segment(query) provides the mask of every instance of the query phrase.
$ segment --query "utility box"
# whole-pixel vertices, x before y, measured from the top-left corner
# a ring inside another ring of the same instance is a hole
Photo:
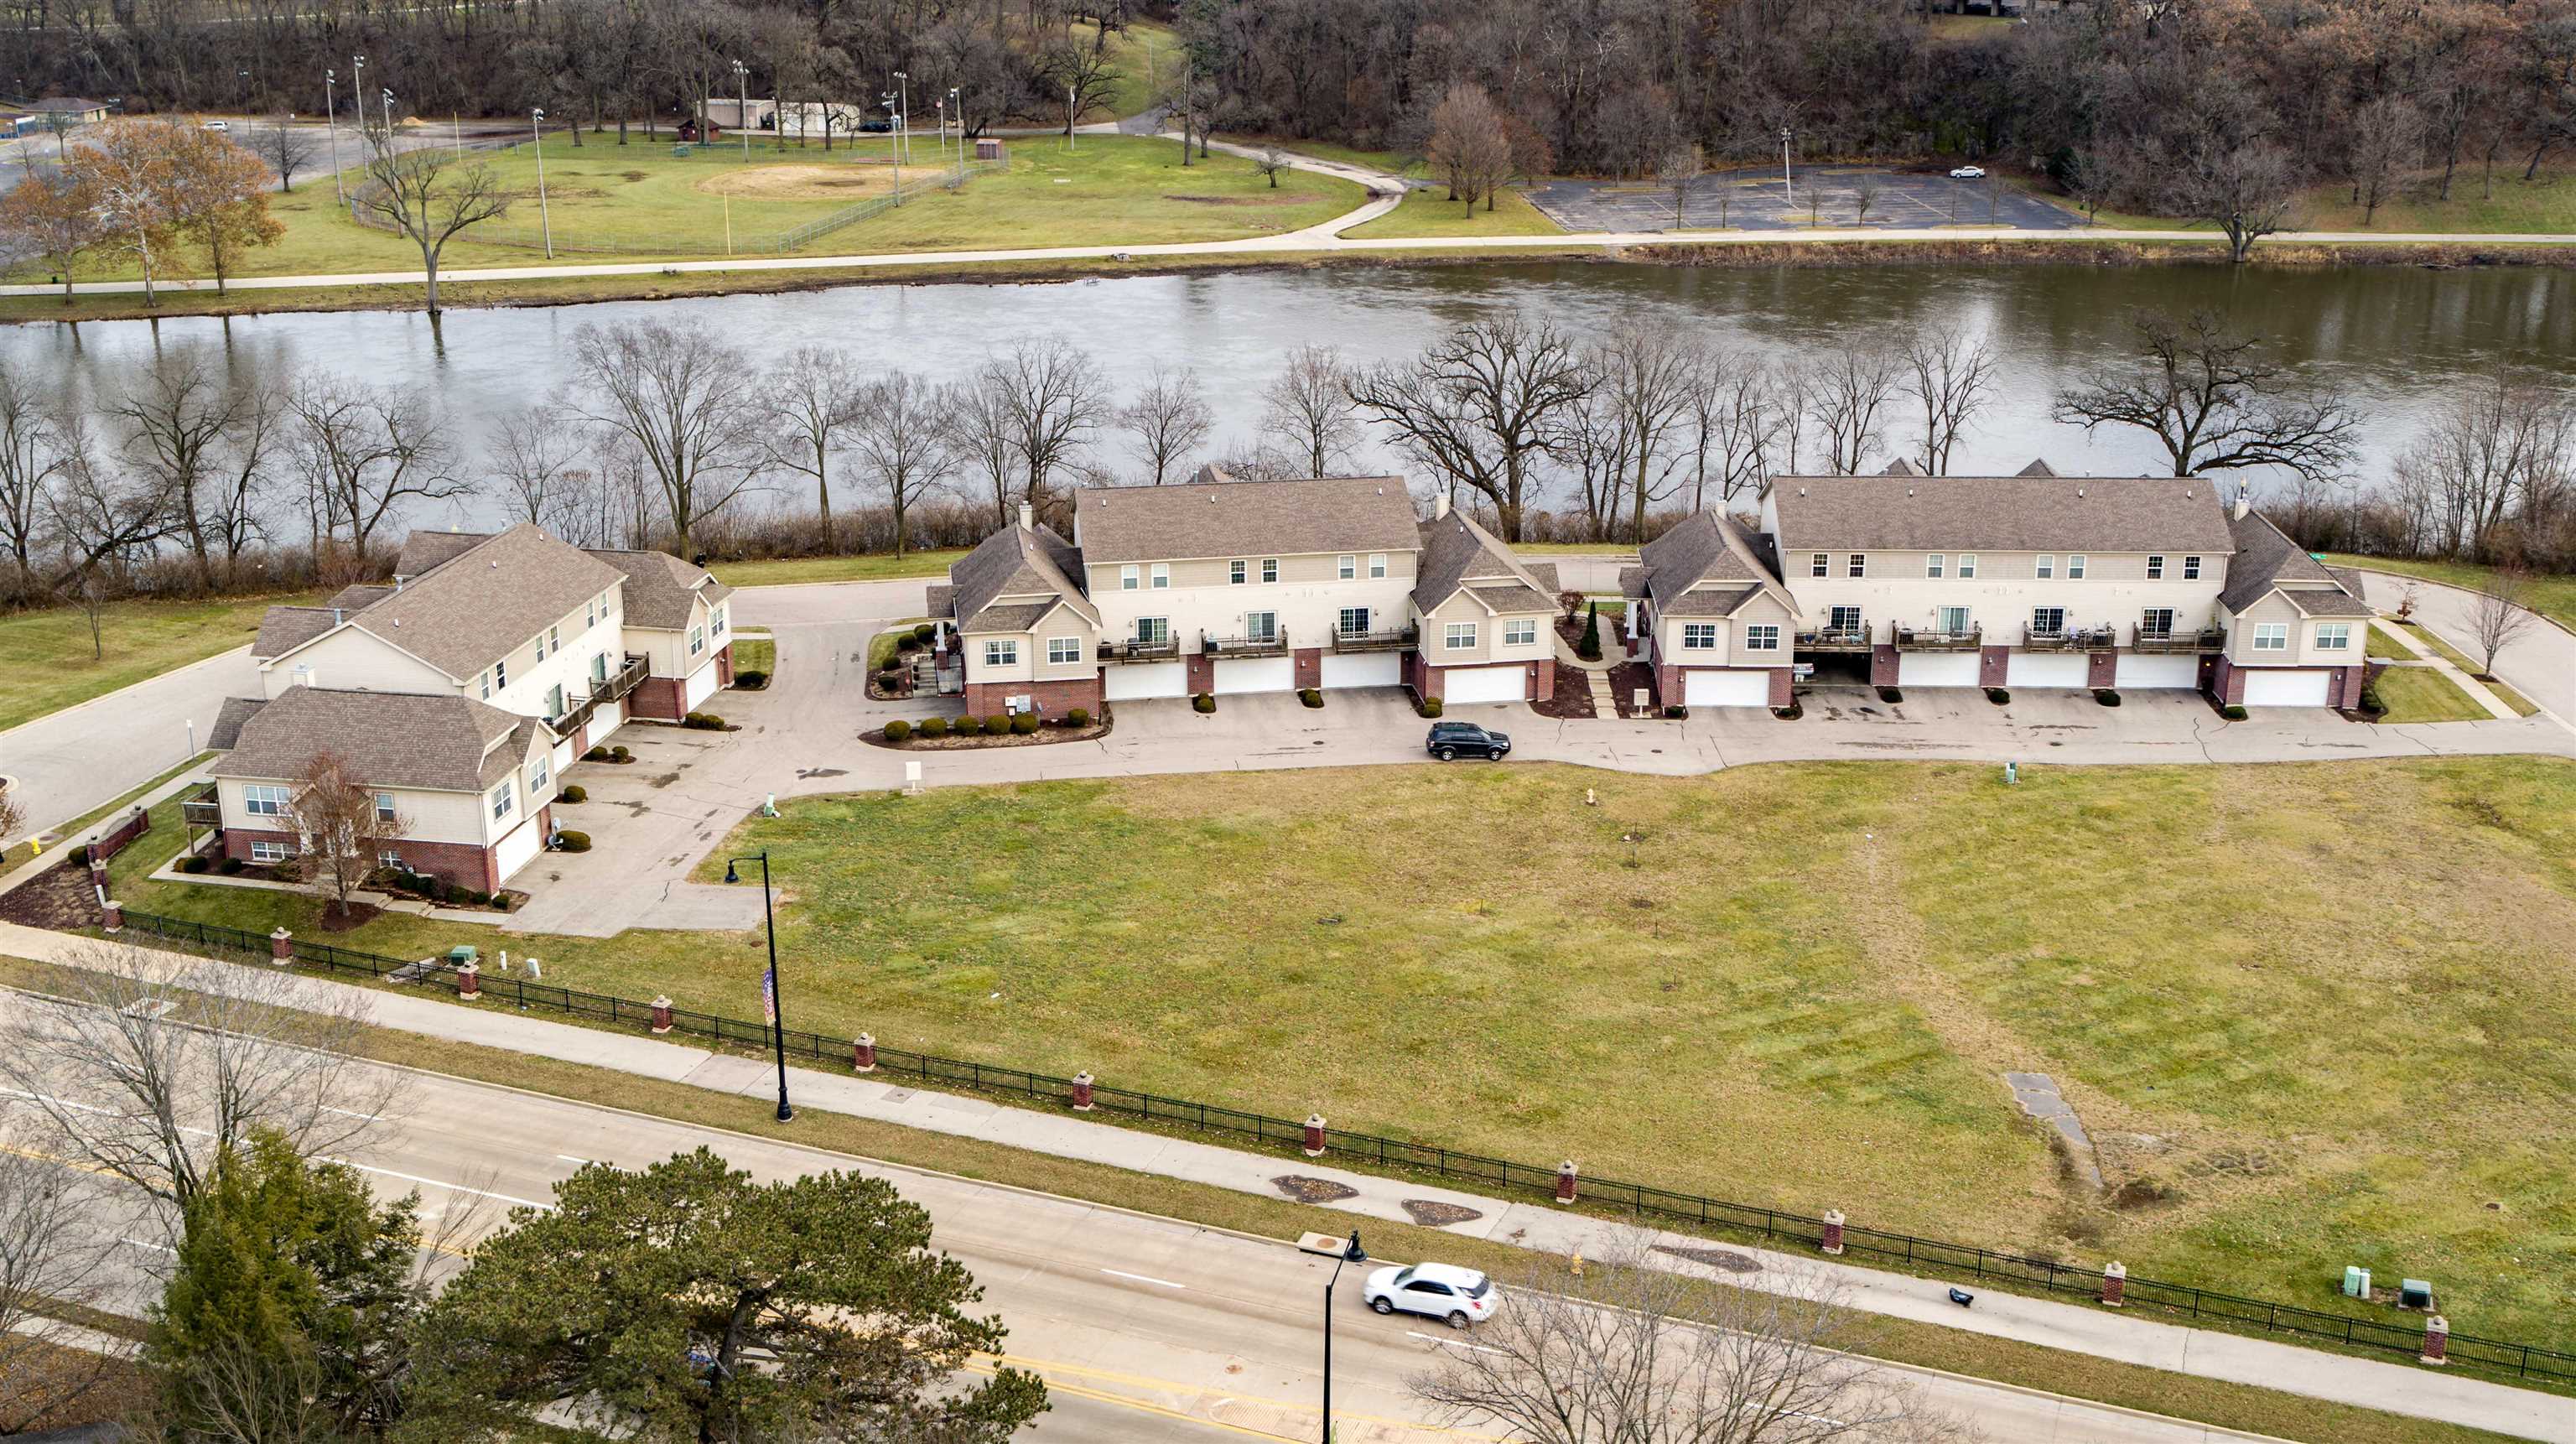
[[[447,962],[452,966],[460,966],[466,963],[478,962],[478,949],[473,945],[457,945],[451,948],[447,956]]]
[[[2356,1266],[2347,1266],[2343,1286],[2344,1295],[2366,1300],[2370,1297],[2370,1270]]]
[[[1003,157],[1003,146],[1000,140],[992,138],[978,138],[975,143],[975,158],[979,161],[1000,161]]]
[[[2399,1301],[2400,1307],[2415,1310],[2428,1310],[2432,1307],[2433,1295],[2432,1285],[2427,1281],[2405,1278],[2401,1283]]]

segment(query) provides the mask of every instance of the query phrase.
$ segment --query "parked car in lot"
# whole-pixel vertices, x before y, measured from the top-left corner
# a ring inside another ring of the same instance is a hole
[[[1400,1311],[1444,1319],[1451,1327],[1462,1330],[1491,1317],[1500,1304],[1499,1292],[1489,1278],[1479,1271],[1435,1263],[1424,1263],[1408,1266],[1383,1268],[1369,1275],[1362,1296],[1374,1311],[1384,1316]]]
[[[1987,174],[1981,166],[1967,165],[1952,169],[1949,173],[1950,177],[1956,179],[1982,179]]]
[[[1435,723],[1429,732],[1425,748],[1431,756],[1445,762],[1462,755],[1479,755],[1499,761],[1510,751],[1511,741],[1507,734],[1490,730],[1473,723],[1444,721]]]

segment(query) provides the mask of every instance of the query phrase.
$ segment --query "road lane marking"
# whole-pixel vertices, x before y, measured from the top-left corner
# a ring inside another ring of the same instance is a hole
[[[1462,1339],[1434,1336],[1410,1330],[1406,1330],[1407,1336],[1425,1341],[1440,1346],[1447,1346],[1494,1354],[1503,1354],[1508,1351],[1470,1343]]]
[[[138,1248],[176,1255],[176,1250],[168,1246],[128,1237],[121,1240],[125,1244]]]
[[[113,1115],[116,1110],[77,1102],[52,1095],[44,1095],[10,1088],[0,1090],[19,1099],[50,1103],[76,1111],[107,1115]]]
[[[572,1163],[578,1166],[589,1166],[594,1160],[567,1154],[557,1153],[556,1157],[560,1160]]]
[[[1100,1271],[1105,1274],[1140,1282],[1177,1290],[1186,1289],[1185,1285],[1142,1275],[1104,1267]]]
[[[515,1205],[553,1212],[556,1207],[550,1203],[479,1189],[446,1181],[356,1162],[348,1159],[324,1157],[320,1160],[413,1183],[476,1195]]]
[[[1212,1389],[1183,1382],[1016,1355],[992,1355],[978,1353],[964,1367],[970,1371],[989,1375],[995,1365],[1008,1365],[1044,1375],[1051,1391],[1059,1387],[1107,1402],[1151,1409],[1158,1406],[1139,1404],[1129,1396],[1086,1391],[1084,1386],[1064,1384],[1056,1375],[1106,1381],[1198,1399],[1210,1398]],[[1473,1444],[1503,1444],[1497,1437],[1471,1430],[1341,1410],[1336,1417],[1341,1421],[1389,1426],[1417,1435],[1469,1441]],[[1281,1400],[1258,1395],[1228,1394],[1217,1396],[1221,1404],[1238,1402],[1308,1416],[1318,1413],[1312,1402]],[[1276,1437],[1246,1426],[1198,1415],[1178,1415],[1196,1423],[1266,1437]]]
[[[329,1105],[319,1105],[326,1111],[345,1116],[370,1121],[380,1121],[379,1115],[372,1113],[360,1113],[352,1110],[348,1110]]]

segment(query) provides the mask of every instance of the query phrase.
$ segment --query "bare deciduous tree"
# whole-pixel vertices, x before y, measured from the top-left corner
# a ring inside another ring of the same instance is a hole
[[[1437,1350],[1435,1365],[1409,1382],[1443,1424],[1499,1426],[1510,1438],[1544,1444],[1809,1444],[1861,1439],[1899,1444],[1962,1444],[1977,1437],[1967,1426],[1929,1406],[1892,1369],[1849,1351],[1854,1319],[1837,1286],[1818,1273],[1767,1279],[1762,1290],[1707,1283],[1655,1268],[1642,1255],[1607,1259],[1586,1271],[1586,1301],[1549,1292],[1546,1280],[1532,1278],[1478,1334],[1476,1350]]]
[[[2413,498],[2429,534],[2419,539],[2441,554],[2493,559],[2510,552],[2518,522],[2557,514],[2576,501],[2576,399],[2548,378],[2500,370],[2469,385],[2443,405],[2423,434],[2395,459],[2391,477],[2392,491]]]
[[[255,128],[249,133],[249,147],[269,169],[279,177],[281,193],[291,194],[293,179],[298,172],[306,168],[318,148],[308,131],[300,129],[281,118],[263,126]]]
[[[213,550],[206,537],[206,492],[223,441],[243,423],[250,398],[231,387],[199,346],[181,346],[161,351],[137,368],[106,400],[102,410],[123,429],[123,452],[133,466],[158,478],[169,490],[202,586],[212,586]]]
[[[1253,160],[1255,172],[1266,178],[1269,188],[1277,188],[1279,175],[1293,166],[1288,153],[1276,146],[1266,146],[1257,153]]]
[[[1904,385],[1922,417],[1923,439],[1915,459],[1927,475],[1946,475],[1955,446],[1990,397],[1997,363],[1992,347],[1985,339],[1967,337],[1948,327],[1932,325],[1909,332],[1900,349],[1907,376]]]
[[[892,515],[894,555],[904,555],[911,509],[933,491],[948,484],[956,462],[955,436],[944,410],[945,392],[904,373],[895,373],[864,388],[855,402],[854,448],[878,487],[886,494]]]
[[[356,558],[363,563],[378,527],[404,502],[444,500],[471,494],[473,484],[448,472],[451,456],[446,417],[424,398],[392,387],[370,386],[314,366],[291,381],[286,396],[297,456],[320,503],[325,537],[345,531]]]
[[[1678,230],[1687,229],[1687,203],[1691,185],[1703,172],[1702,154],[1695,146],[1681,146],[1666,152],[1657,162],[1656,177],[1660,185],[1670,192],[1673,206],[1673,229]]]
[[[17,582],[22,586],[33,583],[37,550],[45,539],[49,515],[48,498],[59,479],[81,462],[76,448],[80,427],[61,412],[58,388],[38,382],[26,365],[0,361],[0,547],[5,547]]]
[[[1489,211],[1494,208],[1493,194],[1514,172],[1513,148],[1504,113],[1481,87],[1463,83],[1450,85],[1431,115],[1431,130],[1425,154],[1428,162],[1442,177],[1452,198],[1472,210],[1476,201],[1483,198]]]
[[[350,897],[410,830],[410,822],[353,770],[345,758],[328,749],[314,753],[288,805],[299,836],[298,866],[304,878],[331,897],[335,913],[347,914]]]
[[[1174,371],[1157,365],[1137,398],[1116,410],[1117,423],[1134,438],[1136,450],[1146,464],[1150,485],[1164,485],[1174,467],[1184,463],[1187,455],[1204,444],[1213,429],[1214,417],[1196,373],[1187,367]]]
[[[1704,354],[1690,391],[1690,437],[1693,510],[1707,507],[1710,484],[1714,482],[1720,507],[1760,484],[1782,427],[1781,407],[1775,402],[1770,372],[1754,357],[1741,353],[1712,351]]]
[[[831,460],[856,422],[855,406],[864,382],[858,361],[848,350],[832,347],[801,347],[771,369],[762,386],[772,412],[770,455],[775,464],[810,478],[815,485],[824,551],[835,551],[830,489]]]
[[[570,405],[593,423],[628,439],[658,484],[679,555],[692,556],[695,527],[754,486],[767,449],[757,377],[743,352],[703,323],[646,322],[582,328],[575,338],[576,382]]]
[[[1464,485],[1491,502],[1502,540],[1519,541],[1534,479],[1531,462],[1545,447],[1556,420],[1589,393],[1591,378],[1571,340],[1546,321],[1531,323],[1513,310],[1470,323],[1434,342],[1415,361],[1378,367],[1351,376],[1347,387],[1354,403],[1392,431],[1407,453],[1436,473],[1449,490]]]
[[[506,214],[514,196],[487,164],[432,145],[403,150],[382,126],[366,128],[363,179],[349,194],[352,206],[389,226],[417,245],[423,262],[425,311],[439,315],[438,269],[444,245],[463,231]]]
[[[14,1132],[0,1130],[0,1437],[20,1434],[81,1399],[103,1382],[115,1360],[83,1347],[83,1332],[58,1320],[60,1313],[105,1303],[115,1232],[109,1221],[110,1206],[90,1176],[45,1154],[32,1139],[20,1143]]]
[[[1812,421],[1827,447],[1826,470],[1833,474],[1858,474],[1868,450],[1879,442],[1886,411],[1899,390],[1900,362],[1893,353],[1864,341],[1848,341],[1799,366],[1808,420]]]
[[[2096,366],[2054,398],[2055,419],[2088,428],[2117,423],[2149,432],[2167,451],[2175,477],[2272,464],[2318,479],[2336,478],[2352,464],[2359,416],[2352,405],[2332,391],[2297,386],[2289,368],[2261,357],[2258,340],[2230,330],[2221,318],[2203,310],[2180,322],[2159,311],[2141,311],[2131,321],[2143,357],[2125,366]]]
[[[1085,351],[1057,338],[1025,341],[1008,352],[988,358],[978,375],[1000,406],[1011,448],[1022,466],[1023,501],[1035,508],[1046,505],[1055,475],[1072,466],[1099,427],[1110,418],[1110,406],[1094,359]]]
[[[2470,629],[2480,657],[2482,678],[2492,674],[2498,653],[2538,620],[2530,605],[2531,586],[2529,574],[2518,565],[2498,569],[2472,605],[2470,613]]]
[[[1363,432],[1349,391],[1350,369],[1336,348],[1309,344],[1290,353],[1278,375],[1264,388],[1261,433],[1295,454],[1307,477],[1326,476],[1349,460]]]
[[[2299,194],[2303,176],[2296,161],[2285,149],[2265,141],[2245,141],[2202,135],[2167,162],[2166,202],[2177,212],[2214,223],[2227,235],[2232,262],[2244,264],[2255,242],[2285,227]]]
[[[1642,543],[1649,506],[1670,496],[1678,483],[1677,473],[1686,458],[1681,445],[1693,414],[1695,392],[1706,363],[1704,353],[1679,324],[1662,317],[1639,317],[1620,322],[1589,354],[1595,397],[1612,409],[1624,437],[1622,486],[1630,513],[1629,539]]]
[[[1884,192],[1883,182],[1874,174],[1864,173],[1854,180],[1850,194],[1854,205],[1854,226],[1864,226],[1868,215]]]
[[[2383,95],[2361,105],[2352,116],[2347,160],[2354,201],[2364,206],[2363,225],[2372,225],[2378,208],[2389,199],[2404,171],[2421,157],[2424,141],[2424,122],[2421,112],[2403,96]]]
[[[558,530],[589,475],[581,465],[586,451],[580,429],[559,408],[547,403],[537,403],[503,414],[485,446],[484,469],[517,518]]]

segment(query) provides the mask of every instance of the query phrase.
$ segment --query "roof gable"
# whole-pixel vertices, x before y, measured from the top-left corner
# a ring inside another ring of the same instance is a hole
[[[1659,613],[1678,613],[1686,608],[1683,598],[1698,589],[1710,599],[1687,604],[1713,616],[1730,613],[1760,590],[1776,585],[1777,579],[1742,529],[1720,511],[1698,511],[1640,549],[1642,594],[1651,599]]]
[[[586,554],[618,569],[627,579],[621,600],[626,624],[647,629],[675,631],[686,629],[698,605],[715,606],[733,592],[701,567],[665,552],[591,549]]]
[[[2343,582],[2329,567],[2310,556],[2262,513],[2249,509],[2244,516],[2229,518],[2234,553],[2220,601],[2232,613],[2241,613],[2272,590],[2328,590],[2360,600],[2357,594],[2347,593]],[[2368,615],[2366,604],[2357,614]]]
[[[1048,527],[1013,524],[987,539],[950,567],[953,615],[962,628],[981,630],[1023,630],[1026,624],[1004,628],[978,616],[1003,598],[1040,599],[1063,602],[1097,626],[1099,618],[1077,579],[1082,569],[1080,554]],[[1026,618],[1032,623],[1043,611]]]
[[[1166,486],[1091,488],[1076,492],[1076,534],[1083,563],[1094,565],[1139,561],[1404,551],[1418,546],[1414,506],[1401,477],[1375,476],[1271,481],[1204,482]]]
[[[521,763],[540,724],[463,696],[359,691],[296,686],[240,717],[233,749],[209,769],[217,777],[289,781],[304,777],[316,755],[329,750],[345,759],[356,776],[374,786],[474,792]],[[520,744],[515,752],[506,742],[515,736]]]
[[[553,537],[535,525],[524,523],[476,542],[352,616],[353,625],[462,681],[509,654],[544,627],[579,609],[585,600],[618,584],[625,575],[618,569]]]
[[[1427,615],[1463,589],[1493,611],[1552,610],[1555,573],[1551,566],[1545,576],[1520,561],[1507,547],[1462,512],[1453,511],[1415,526],[1421,550],[1413,596],[1417,608]]]
[[[2234,545],[2216,486],[2203,478],[2073,478],[2026,474],[2013,477],[1779,477],[1770,482],[1769,499],[1777,519],[1775,536],[1782,550],[2066,552],[2135,553],[2171,551],[2221,553]]]

